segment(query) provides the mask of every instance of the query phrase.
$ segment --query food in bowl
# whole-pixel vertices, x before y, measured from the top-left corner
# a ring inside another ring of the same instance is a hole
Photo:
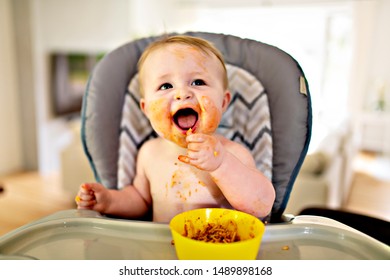
[[[240,241],[240,237],[237,233],[237,224],[232,220],[228,221],[226,225],[215,223],[208,223],[201,229],[195,230],[190,230],[195,233],[191,235],[189,229],[192,225],[189,220],[189,224],[187,223],[184,224],[184,231],[183,236],[188,237],[194,240],[215,243],[228,243]]]
[[[257,255],[265,228],[265,225],[257,218],[249,214],[234,210],[217,208],[203,208],[180,213],[171,220],[170,226],[178,259],[255,259]]]

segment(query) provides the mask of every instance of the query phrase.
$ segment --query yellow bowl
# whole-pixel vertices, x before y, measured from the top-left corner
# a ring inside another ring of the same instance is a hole
[[[169,225],[171,230],[175,248],[178,259],[185,260],[197,260],[201,259],[206,260],[245,260],[256,259],[262,238],[265,230],[265,226],[258,218],[246,213],[234,210],[215,208],[202,208],[188,211],[178,214],[171,220]],[[239,241],[228,243],[215,243],[196,240],[191,238],[198,232],[204,230],[208,224],[216,224],[235,231],[239,237]]]

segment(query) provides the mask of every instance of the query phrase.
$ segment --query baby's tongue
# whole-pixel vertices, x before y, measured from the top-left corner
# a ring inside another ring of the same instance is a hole
[[[190,115],[182,115],[177,118],[177,123],[180,128],[184,130],[188,130],[188,129],[193,127],[195,125],[196,121],[196,116],[192,114],[188,114]]]

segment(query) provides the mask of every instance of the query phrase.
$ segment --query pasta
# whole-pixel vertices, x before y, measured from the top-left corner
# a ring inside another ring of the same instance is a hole
[[[229,221],[227,227],[221,224],[211,223],[206,224],[203,229],[195,231],[191,224],[189,230],[187,222],[184,226],[185,227],[183,236],[188,237],[195,240],[213,243],[230,243],[240,241],[240,237],[237,233],[237,224],[233,221]]]

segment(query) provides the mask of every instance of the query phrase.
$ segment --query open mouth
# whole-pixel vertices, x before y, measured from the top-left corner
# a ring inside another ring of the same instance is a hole
[[[198,118],[198,114],[194,109],[190,108],[183,108],[185,109],[180,109],[174,114],[173,118],[174,122],[179,128],[183,130],[187,130],[194,127],[197,122]]]

